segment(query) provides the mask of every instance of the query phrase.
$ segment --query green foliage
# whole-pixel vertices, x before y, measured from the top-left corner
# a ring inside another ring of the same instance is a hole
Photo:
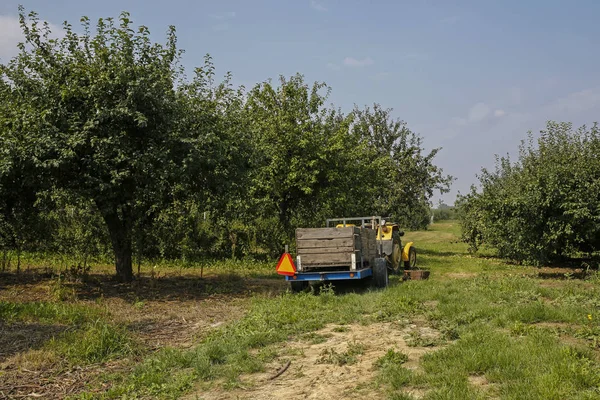
[[[255,151],[253,157],[253,169],[250,175],[252,184],[249,190],[250,198],[256,202],[261,218],[277,214],[279,221],[279,227],[289,232],[293,212],[299,209],[310,209],[311,204],[319,203],[315,201],[323,185],[324,175],[327,170],[325,160],[327,149],[327,127],[323,122],[327,111],[323,108],[326,98],[318,92],[326,86],[321,83],[316,83],[310,88],[305,84],[302,75],[295,75],[290,80],[280,77],[280,87],[273,87],[270,81],[260,84],[250,91],[246,105],[249,126],[255,145]]]
[[[440,222],[449,220],[453,220],[457,218],[456,211],[454,207],[449,206],[445,204],[440,201],[438,207],[432,210],[433,220],[436,222]]]
[[[413,229],[425,229],[430,222],[430,199],[436,190],[443,194],[448,191],[453,178],[442,174],[443,170],[432,163],[440,148],[436,148],[427,153],[423,147],[423,139],[408,128],[405,122],[392,117],[390,109],[385,109],[376,103],[372,109],[367,107],[363,111],[355,107],[354,114],[355,118],[353,128],[370,146],[374,152],[374,157],[368,158],[377,170],[378,179],[371,189],[372,196],[369,201],[374,207],[375,214],[387,216],[401,225]]]
[[[528,142],[521,144],[519,158],[514,164],[508,157],[498,158],[495,172],[483,170],[480,176],[481,191],[472,188],[470,193],[459,198],[459,214],[463,230],[463,240],[475,251],[483,244],[496,248],[500,256],[539,265],[582,253],[593,253],[600,250],[600,143],[600,131],[596,124],[590,129],[583,127],[574,131],[571,124],[549,122],[546,131],[542,131],[539,138],[535,143],[531,134]]]
[[[429,221],[429,200],[435,190],[446,192],[452,179],[432,162],[438,150],[425,152],[422,139],[381,105],[354,110],[347,115],[326,104],[330,88],[324,83],[307,84],[301,74],[257,84],[249,92],[233,86],[231,73],[217,83],[210,55],[188,81],[184,75],[174,27],[169,28],[165,44],[153,43],[147,26],[135,27],[126,11],[117,18],[98,19],[94,30],[87,16],[81,19],[81,30],[64,23],[64,35],[53,40],[48,24],[40,23],[37,13],[20,10],[20,20],[25,39],[18,55],[0,68],[0,250],[17,252],[19,261],[22,250],[70,253],[84,269],[93,257],[105,256],[111,248],[120,280],[132,279],[132,259],[163,257],[193,263],[204,257],[239,257],[271,258],[280,254],[284,245],[291,243],[296,226],[321,226],[327,217],[378,214],[390,217],[408,228],[425,227]]]

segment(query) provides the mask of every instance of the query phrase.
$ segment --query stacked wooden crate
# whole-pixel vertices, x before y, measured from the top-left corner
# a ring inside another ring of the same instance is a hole
[[[350,267],[352,263],[352,254],[355,254],[356,267],[361,269],[361,261],[364,266],[373,265],[376,254],[376,232],[371,229],[350,226],[338,228],[297,228],[296,233],[297,254],[301,257],[302,270],[338,267]]]
[[[373,266],[374,260],[377,256],[377,235],[375,230],[365,228],[361,230],[361,249],[364,261],[370,266]]]

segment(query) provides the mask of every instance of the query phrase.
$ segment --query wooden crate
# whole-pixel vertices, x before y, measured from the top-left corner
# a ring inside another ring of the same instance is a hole
[[[374,264],[374,260],[376,257],[377,253],[376,230],[366,228],[361,230],[361,250],[363,259],[367,264],[372,266]]]
[[[301,258],[302,268],[312,269],[317,268],[346,267],[350,267],[352,263],[352,254],[356,255],[357,268],[360,268],[360,262],[363,261],[364,266],[372,265],[376,252],[376,235],[374,230],[370,229],[355,227],[343,227],[341,228],[298,228],[296,231],[296,241],[297,253]]]
[[[404,270],[403,280],[424,280],[429,278],[430,272],[429,270]]]

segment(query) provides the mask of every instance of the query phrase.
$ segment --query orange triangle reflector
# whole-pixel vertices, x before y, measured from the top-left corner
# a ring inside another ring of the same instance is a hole
[[[291,276],[295,275],[296,271],[297,271],[292,259],[290,253],[284,253],[280,259],[277,265],[276,270],[278,274],[283,275]]]

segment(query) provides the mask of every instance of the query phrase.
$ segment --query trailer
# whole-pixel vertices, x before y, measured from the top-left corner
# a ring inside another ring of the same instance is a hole
[[[359,217],[328,219],[325,228],[297,228],[296,233],[296,250],[295,265],[289,254],[282,257],[276,270],[290,282],[292,291],[297,292],[306,289],[311,282],[372,279],[375,286],[382,288],[388,286],[390,273],[400,273],[400,263],[403,259],[405,268],[416,265],[416,253],[412,241],[402,248],[400,238],[404,233],[399,230],[397,224],[390,224],[379,216]]]

